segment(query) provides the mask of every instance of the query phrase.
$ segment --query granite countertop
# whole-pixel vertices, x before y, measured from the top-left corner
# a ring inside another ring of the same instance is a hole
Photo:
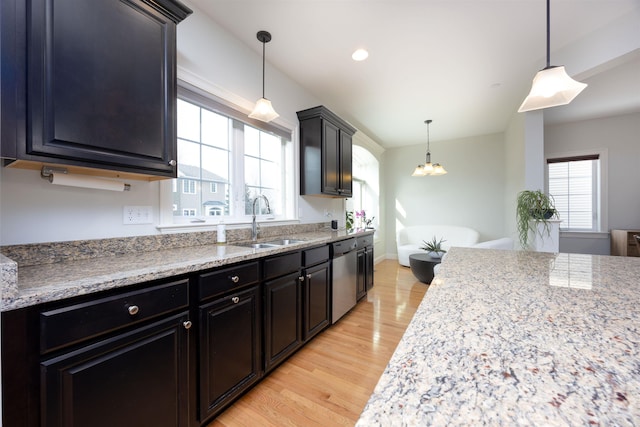
[[[291,234],[284,238],[304,240],[302,242],[271,248],[256,249],[235,245],[231,243],[224,245],[204,245],[100,257],[38,265],[20,266],[5,256],[0,255],[1,288],[0,311],[6,311],[76,296],[212,268],[313,246],[356,236],[342,231],[319,231],[307,233]],[[263,240],[275,240],[271,237]]]
[[[453,248],[445,259],[367,404],[356,426],[492,425],[499,426],[640,425],[640,258],[617,257],[461,248]]]

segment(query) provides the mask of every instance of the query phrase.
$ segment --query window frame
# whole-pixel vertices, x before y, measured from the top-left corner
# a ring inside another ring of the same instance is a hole
[[[283,157],[287,158],[283,182],[283,206],[281,215],[258,215],[260,221],[268,221],[272,223],[287,224],[298,222],[299,164],[299,152],[298,148],[299,130],[298,126],[291,126],[284,120],[278,120],[284,124],[266,123],[248,118],[248,112],[242,112],[243,108],[234,103],[223,98],[228,97],[236,101],[241,100],[226,92],[220,95],[215,95],[219,91],[203,82],[198,83],[203,89],[178,79],[178,98],[194,104],[232,119],[232,132],[236,132],[238,122],[254,127],[261,131],[274,134],[286,140]],[[236,211],[234,216],[207,215],[205,211],[194,217],[174,217],[173,202],[173,189],[176,185],[176,178],[160,181],[160,222],[156,227],[162,232],[171,232],[186,228],[213,229],[222,220],[229,225],[251,223],[251,215],[246,215],[242,206],[244,199],[241,192],[233,190],[230,201]],[[235,183],[236,187],[244,187],[244,153],[233,153],[230,160],[230,169],[234,169],[236,176],[242,176],[242,183]]]
[[[549,176],[548,163],[557,159],[583,158],[589,156],[598,156],[599,166],[599,179],[594,179],[594,185],[599,185],[596,192],[596,207],[598,210],[598,219],[593,230],[582,230],[563,229],[560,223],[560,232],[561,236],[588,237],[597,237],[603,234],[608,234],[608,194],[607,190],[608,186],[608,150],[605,148],[587,149],[574,151],[551,153],[545,154],[544,170],[545,178],[545,191],[549,195]]]

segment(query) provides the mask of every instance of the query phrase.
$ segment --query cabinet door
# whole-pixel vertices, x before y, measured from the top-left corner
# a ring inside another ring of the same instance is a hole
[[[291,354],[302,344],[302,331],[301,300],[302,277],[295,273],[264,283],[265,300],[265,371],[269,371]]]
[[[148,2],[137,0],[94,0],[90,1],[64,0],[27,0],[27,6],[26,105],[26,147],[18,148],[18,157],[33,160],[127,171],[166,176],[175,176],[175,166],[169,163],[176,159],[176,97],[175,48],[176,24]]]
[[[187,330],[184,324],[188,319],[187,313],[182,313],[161,321],[82,347],[41,363],[42,425],[48,427],[58,426],[71,427],[102,427],[177,426],[186,426],[188,422],[188,355]]]
[[[367,247],[366,250],[366,291],[369,291],[374,285],[374,251],[373,247]]]
[[[261,376],[261,331],[259,286],[254,286],[246,290],[223,297],[200,307],[200,422],[221,411],[224,406],[256,382]]]
[[[304,295],[304,341],[308,340],[328,326],[330,322],[330,276],[329,263],[326,262],[319,265],[306,269],[304,273],[305,278]]]
[[[337,195],[341,184],[340,181],[339,158],[340,154],[340,140],[339,142],[340,133],[339,128],[327,120],[322,120],[322,131],[323,135],[322,154],[322,192],[325,194],[332,194]]]
[[[344,132],[340,132],[340,155],[339,159],[340,163],[340,183],[338,191],[341,196],[347,197],[351,197],[353,188],[352,179],[352,136]]]
[[[366,250],[359,250],[357,253],[357,293],[356,297],[358,300],[366,295],[366,270],[367,266],[366,261]]]

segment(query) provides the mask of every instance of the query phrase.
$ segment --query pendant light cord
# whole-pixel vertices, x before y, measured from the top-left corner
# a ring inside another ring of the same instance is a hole
[[[547,23],[547,34],[546,47],[547,51],[546,60],[546,68],[550,68],[550,0],[546,0],[547,8],[546,25]]]
[[[263,96],[261,97],[265,98],[265,46],[266,42],[264,40],[262,41],[263,47],[263,52],[262,71],[263,77],[262,75],[263,85]]]

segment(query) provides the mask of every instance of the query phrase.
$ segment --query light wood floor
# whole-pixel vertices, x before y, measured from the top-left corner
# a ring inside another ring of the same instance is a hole
[[[409,268],[399,266],[396,260],[385,260],[375,265],[374,287],[356,307],[338,322],[317,336],[210,423],[208,427],[221,426],[353,426],[358,418],[428,287],[415,279]]]

